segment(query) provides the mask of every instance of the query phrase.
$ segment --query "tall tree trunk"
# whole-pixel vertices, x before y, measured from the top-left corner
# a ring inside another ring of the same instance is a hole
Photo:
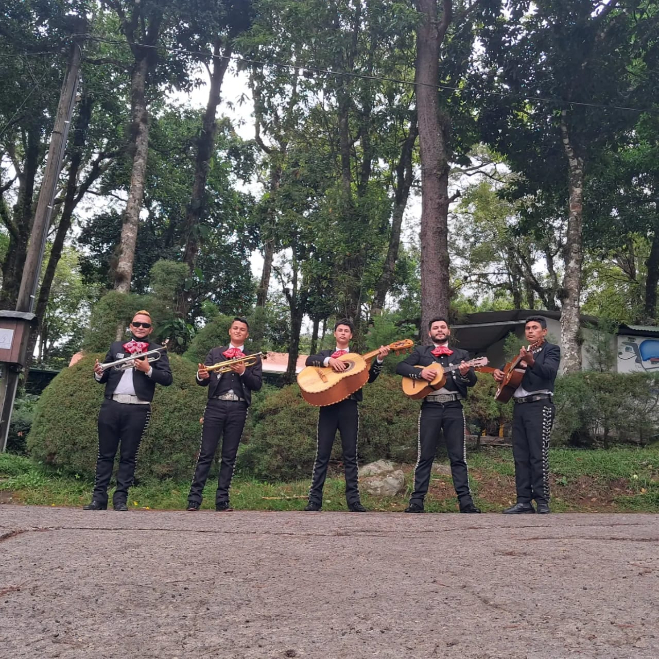
[[[394,274],[399,251],[402,222],[413,180],[413,169],[412,156],[414,147],[418,134],[418,126],[415,114],[410,125],[410,131],[401,148],[401,154],[396,169],[396,184],[391,231],[387,254],[380,279],[377,282],[371,307],[371,316],[381,315],[384,306],[386,296],[393,282]]]
[[[67,183],[61,217],[51,249],[49,258],[39,290],[35,309],[35,313],[39,322],[44,318],[57,267],[62,255],[64,244],[72,223],[73,215],[75,208],[84,194],[98,177],[102,171],[100,167],[93,166],[91,171],[82,185],[78,188],[78,180],[83,158],[83,150],[86,142],[94,101],[90,96],[83,94],[74,126],[73,145],[68,172]],[[41,330],[36,326],[31,332],[30,341],[27,353],[26,370],[26,380],[37,338]],[[45,355],[45,344],[40,354]]]
[[[561,323],[561,335],[563,372],[567,374],[581,371],[582,362],[580,332],[580,302],[583,255],[583,200],[584,160],[577,153],[574,145],[571,141],[567,121],[567,114],[564,109],[561,116],[561,129],[563,146],[568,162],[569,209],[566,242],[564,249],[565,272],[563,281]]]
[[[149,70],[148,56],[144,55],[135,62],[132,74],[131,85],[131,115],[132,119],[131,134],[133,159],[129,192],[126,207],[124,212],[117,264],[115,271],[114,289],[125,294],[130,292],[140,214],[143,200],[148,153],[150,123],[145,94],[147,77]]]
[[[452,18],[452,0],[444,0],[441,21],[438,16],[437,0],[417,0],[417,8],[421,15],[421,22],[417,30],[417,52],[415,77],[422,175],[422,206],[420,240],[421,249],[421,334],[425,343],[429,341],[426,330],[429,320],[436,314],[448,316],[450,297],[448,238],[448,211],[449,207],[448,182],[449,171],[447,139],[448,117],[440,111],[438,103],[439,64],[440,48]]]
[[[13,210],[13,220],[7,228],[9,233],[9,243],[6,255],[2,265],[2,288],[0,292],[0,308],[8,310],[15,310],[18,297],[33,219],[33,211],[35,184],[39,163],[41,148],[38,129],[33,127],[27,132],[26,141],[25,165],[21,171],[18,161],[12,158],[19,181],[19,187],[16,205]]]
[[[299,346],[302,322],[304,315],[304,305],[298,300],[292,305],[290,310],[291,314],[291,332],[289,345],[287,369],[284,379],[285,384],[291,384],[295,382],[296,378],[296,372],[297,360],[299,356]]]
[[[339,315],[351,319],[357,328],[359,323],[361,295],[361,254],[364,248],[363,243],[360,239],[359,218],[353,197],[352,182],[353,177],[351,165],[352,145],[350,134],[349,117],[351,101],[344,84],[338,89],[338,124],[342,201],[341,217],[344,228],[347,255],[340,264],[341,271],[338,278],[342,283],[341,299],[339,303]]]
[[[276,217],[275,199],[281,183],[281,179],[283,168],[283,159],[282,157],[285,153],[285,147],[282,147],[281,155],[274,157],[271,167],[268,205],[266,209],[266,231],[274,232]],[[257,291],[256,307],[265,307],[268,294],[273,262],[275,253],[275,237],[271,235],[266,238],[264,248],[264,262],[260,281]]]
[[[647,272],[644,300],[644,314],[647,321],[652,320],[656,320],[657,314],[657,288],[659,284],[659,228],[655,228],[652,240],[650,253],[646,262]]]
[[[194,179],[191,200],[187,210],[184,230],[185,234],[185,245],[183,259],[192,273],[199,248],[199,239],[198,228],[204,212],[207,179],[214,148],[217,129],[216,113],[220,100],[222,83],[229,64],[229,58],[232,52],[232,44],[227,45],[221,58],[221,39],[217,37],[213,46],[213,66],[210,81],[209,95],[202,122],[202,128],[197,141],[197,148]],[[187,312],[187,309],[179,311]]]
[[[311,340],[310,351],[312,355],[317,353],[318,345],[318,340],[320,325],[320,319],[317,315],[313,319],[313,324]]]

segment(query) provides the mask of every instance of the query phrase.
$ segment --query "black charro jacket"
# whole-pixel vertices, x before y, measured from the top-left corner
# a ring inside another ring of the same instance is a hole
[[[556,377],[558,372],[560,361],[560,346],[545,342],[538,351],[534,355],[535,360],[533,366],[528,366],[520,385],[527,391],[530,392],[545,390],[553,392]]]
[[[152,402],[156,383],[166,387],[172,384],[173,378],[166,350],[162,350],[160,359],[152,362],[151,366],[153,370],[150,377],[140,371],[133,369],[133,383],[136,395],[142,400]],[[111,398],[125,371],[113,367],[104,371],[100,378],[95,378],[97,382],[106,384],[104,395],[106,399]],[[114,341],[105,357],[103,363],[108,363],[131,356],[123,346],[127,341]],[[148,351],[162,346],[157,343],[149,342]]]
[[[252,366],[247,367],[243,375],[236,377],[242,389],[242,397],[245,399],[247,406],[251,405],[251,395],[252,391],[259,391],[262,386],[262,361],[260,356],[256,358],[256,363]],[[210,378],[203,380],[196,377],[197,385],[209,387],[208,396],[209,400],[215,396],[223,374],[215,372],[210,372]],[[210,366],[227,360],[223,353],[228,350],[230,346],[213,347],[207,355],[204,364]],[[249,354],[244,346],[243,351],[245,355]]]
[[[335,349],[321,350],[318,354],[308,356],[305,365],[307,366],[324,367],[324,360],[334,354]],[[375,381],[383,368],[383,364],[377,363],[377,357],[372,359],[372,362],[369,371],[369,378],[367,382],[371,383]],[[359,402],[363,400],[363,393],[362,389],[360,389],[352,394],[351,393],[351,398]]]
[[[397,365],[396,372],[400,375],[421,379],[420,370],[414,366],[428,366],[438,361],[443,367],[453,364],[458,364],[462,361],[468,361],[470,357],[467,351],[452,347],[453,355],[443,355],[438,358],[431,354],[435,346],[421,346],[417,346],[408,357]],[[445,388],[449,391],[459,393],[463,398],[467,398],[467,388],[475,385],[477,380],[474,369],[470,368],[466,376],[462,376],[458,370],[446,373],[447,377]]]

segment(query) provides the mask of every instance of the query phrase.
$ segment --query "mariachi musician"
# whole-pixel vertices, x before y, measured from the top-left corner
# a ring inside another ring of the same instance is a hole
[[[419,369],[414,366],[429,366],[436,362],[445,367],[451,364],[461,364],[458,371],[446,372],[447,381],[441,389],[425,397],[422,404],[418,432],[418,457],[415,469],[414,489],[406,513],[424,513],[424,500],[428,490],[433,462],[436,452],[440,433],[443,429],[455,489],[461,513],[478,513],[482,512],[473,504],[469,483],[466,459],[465,422],[461,400],[467,397],[467,388],[475,385],[477,380],[474,369],[463,363],[469,358],[466,351],[448,347],[450,331],[446,318],[438,316],[430,320],[428,334],[434,346],[417,346],[411,354],[397,365],[397,373],[407,377],[432,381],[436,374],[432,369]]]
[[[104,364],[158,349],[158,355],[137,359],[127,367],[121,369],[114,367],[103,369],[97,359],[94,368],[94,376],[97,382],[105,384],[105,397],[100,410],[98,420],[99,443],[95,483],[91,504],[84,506],[84,510],[106,510],[108,501],[107,491],[117,450],[120,445],[120,461],[116,479],[117,484],[113,497],[114,510],[126,512],[128,491],[133,482],[137,456],[143,435],[149,423],[153,398],[156,384],[167,386],[172,384],[173,379],[166,351],[160,346],[149,342],[148,338],[153,329],[149,311],[141,310],[136,313],[130,324],[131,340],[124,343],[117,341],[112,344],[104,360]]]
[[[304,511],[320,511],[322,507],[323,491],[333,444],[338,429],[341,437],[346,486],[346,498],[349,512],[366,512],[366,508],[361,504],[358,483],[358,457],[357,450],[359,419],[358,403],[363,400],[363,393],[360,389],[338,403],[321,407],[319,413],[317,436],[317,451],[314,463],[308,503]],[[348,365],[338,358],[350,352],[349,345],[354,333],[354,324],[348,319],[341,319],[335,324],[334,331],[336,342],[336,350],[324,350],[307,358],[305,366],[330,367],[337,372],[343,372]],[[381,346],[370,367],[368,383],[374,382],[380,373],[383,361],[390,351],[389,347]]]
[[[525,336],[532,349],[520,348],[521,364],[526,369],[520,385],[513,394],[514,401],[512,438],[517,500],[516,504],[504,510],[505,514],[523,514],[536,512],[531,502],[535,499],[538,513],[545,514],[550,513],[549,502],[550,496],[548,454],[549,442],[555,414],[555,408],[552,400],[554,385],[560,362],[560,347],[546,341],[547,329],[546,318],[539,316],[527,317],[525,328]],[[493,372],[494,379],[501,384],[506,374],[498,369]]]
[[[230,511],[229,490],[234,470],[237,453],[253,391],[259,391],[262,386],[262,364],[260,356],[253,357],[251,365],[245,365],[244,343],[249,336],[249,326],[246,319],[237,316],[232,322],[229,331],[230,342],[229,346],[215,347],[209,352],[203,364],[199,364],[196,379],[198,385],[208,387],[208,402],[204,413],[201,445],[188,499],[187,511],[197,511],[201,507],[203,490],[207,480],[209,471],[221,437],[222,437],[221,462],[216,493],[216,512]],[[206,367],[232,360],[237,362],[226,364],[230,372],[209,372]]]

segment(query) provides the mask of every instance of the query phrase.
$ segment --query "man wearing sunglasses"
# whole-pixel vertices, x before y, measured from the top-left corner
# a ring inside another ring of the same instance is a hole
[[[133,482],[137,455],[141,441],[149,423],[153,398],[156,384],[169,386],[173,379],[166,351],[161,349],[159,359],[150,363],[147,358],[137,359],[126,369],[114,367],[103,370],[97,359],[94,368],[94,376],[97,382],[105,384],[105,399],[102,404],[98,419],[99,446],[94,490],[91,503],[85,506],[85,510],[107,510],[108,498],[107,491],[117,450],[120,445],[120,461],[116,479],[117,484],[113,497],[114,510],[127,511],[128,490]],[[113,342],[103,362],[109,363],[161,347],[147,339],[153,330],[150,314],[142,309],[136,313],[130,325],[131,338],[128,342],[118,341]]]

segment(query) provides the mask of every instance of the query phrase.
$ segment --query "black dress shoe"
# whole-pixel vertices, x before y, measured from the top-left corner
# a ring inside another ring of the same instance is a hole
[[[196,502],[188,502],[188,504],[186,510],[189,511],[198,511],[200,508],[200,504]]]
[[[92,500],[91,503],[87,504],[88,505],[83,506],[83,510],[107,510],[107,503],[103,504],[97,501]]]
[[[228,501],[224,501],[216,503],[216,508],[215,508],[217,512],[226,512],[233,511]]]
[[[348,506],[348,510],[351,512],[359,512],[361,513],[368,512],[366,508],[359,502],[358,502]]]
[[[403,511],[406,513],[424,513],[424,507],[421,505],[414,503],[410,503],[410,505]]]
[[[548,514],[551,512],[548,503],[544,502],[537,502],[536,505],[538,514]]]
[[[114,511],[128,511],[128,508],[125,502],[120,502],[113,504]]]
[[[473,503],[470,503],[460,507],[460,513],[481,513],[481,510],[474,505]]]
[[[321,510],[322,506],[323,505],[314,502],[310,502],[305,506],[304,511],[311,511],[316,512]]]
[[[519,502],[514,505],[502,511],[505,514],[531,514],[535,513],[535,509],[533,507],[531,503],[525,503]]]

